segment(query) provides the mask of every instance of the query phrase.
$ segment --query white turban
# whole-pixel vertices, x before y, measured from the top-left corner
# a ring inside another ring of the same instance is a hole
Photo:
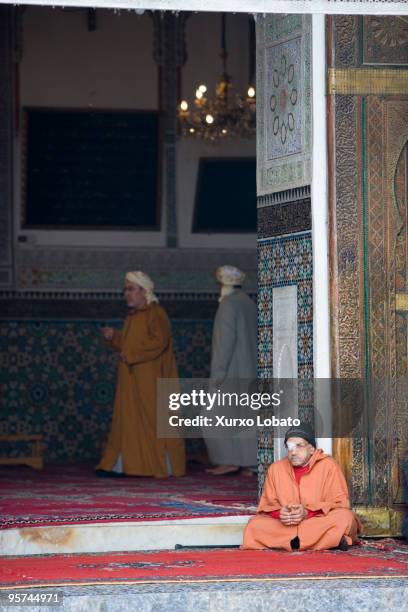
[[[157,297],[153,292],[154,286],[153,282],[149,276],[140,271],[132,271],[127,273],[125,277],[128,282],[133,283],[138,285],[145,290],[146,300],[148,304],[159,301]]]
[[[234,292],[234,285],[242,285],[245,278],[245,273],[238,269],[237,267],[228,265],[220,266],[216,271],[216,276],[217,280],[221,283],[221,287],[220,296],[218,301],[220,302],[226,297]]]
[[[242,285],[246,276],[244,272],[238,269],[237,267],[228,265],[220,266],[216,271],[216,277],[219,282],[223,285],[229,286],[238,285]]]

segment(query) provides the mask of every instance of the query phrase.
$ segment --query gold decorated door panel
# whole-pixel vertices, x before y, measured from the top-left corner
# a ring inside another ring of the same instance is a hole
[[[331,234],[331,322],[333,375],[340,378],[355,378],[365,380],[364,423],[359,435],[336,442],[335,453],[348,475],[354,505],[387,510],[401,508],[403,503],[402,463],[408,452],[408,291],[408,29],[407,18],[337,16],[328,18],[328,98]]]

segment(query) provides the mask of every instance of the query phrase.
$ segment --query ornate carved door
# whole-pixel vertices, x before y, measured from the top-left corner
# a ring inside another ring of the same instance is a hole
[[[391,261],[395,269],[395,366],[398,385],[398,394],[394,412],[393,427],[393,455],[391,479],[391,500],[393,504],[401,504],[403,500],[402,462],[408,457],[408,404],[406,392],[406,381],[408,377],[408,239],[408,142],[405,142],[399,155],[394,178],[394,201],[397,224],[396,229],[395,254]],[[408,116],[408,101],[404,102],[401,109],[404,114],[399,121],[404,124],[401,136],[408,138],[407,130]],[[397,147],[401,147],[401,140],[398,139]]]
[[[398,531],[392,519],[392,511],[401,507],[403,500],[401,464],[408,451],[408,406],[406,389],[408,378],[408,189],[407,185],[408,97],[408,33],[406,17],[339,17],[328,17],[329,63],[329,117],[332,170],[331,175],[331,233],[333,371],[337,377],[364,378],[367,383],[365,414],[367,427],[361,438],[342,442],[335,450],[348,471],[354,505],[388,509],[388,531]],[[372,405],[373,388],[379,400],[375,412]],[[387,531],[384,519],[379,531]]]

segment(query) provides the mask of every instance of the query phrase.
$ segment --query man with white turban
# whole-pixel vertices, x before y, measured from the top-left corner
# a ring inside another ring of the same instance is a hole
[[[212,341],[211,372],[211,378],[218,389],[222,390],[223,383],[228,385],[227,379],[237,379],[236,388],[228,388],[228,391],[241,392],[238,388],[240,380],[253,380],[257,375],[257,312],[255,303],[241,289],[246,274],[234,266],[224,265],[216,269],[216,277],[221,286],[219,304],[214,323]],[[236,472],[245,467],[248,473],[255,469],[257,462],[257,448],[256,429],[250,435],[238,436],[230,435],[222,439],[206,438],[206,443],[210,461],[217,467],[207,471],[215,475],[221,475]],[[238,413],[238,407],[236,417],[248,417],[248,408],[241,409],[244,414]],[[243,382],[244,391],[248,391],[247,382]]]
[[[97,476],[113,476],[122,475],[165,477],[171,475],[179,476],[185,474],[185,456],[184,441],[179,439],[156,439],[156,383],[158,378],[177,378],[178,374],[173,349],[170,323],[166,313],[159,303],[154,291],[154,285],[151,279],[141,271],[128,272],[125,278],[124,295],[129,311],[122,330],[118,331],[110,327],[101,328],[103,336],[119,354],[118,375],[111,430],[103,456],[97,468]]]

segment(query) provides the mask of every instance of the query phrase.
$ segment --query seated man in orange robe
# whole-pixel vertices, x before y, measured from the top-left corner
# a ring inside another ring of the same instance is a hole
[[[289,429],[285,436],[285,443],[288,453],[284,459],[275,462],[269,467],[256,515],[250,519],[244,534],[243,549],[261,549],[272,548],[288,550],[320,550],[334,548],[345,550],[356,541],[360,528],[360,524],[357,517],[350,509],[349,497],[346,482],[340,467],[333,458],[316,447],[316,441],[310,428],[305,424]]]
[[[103,456],[97,468],[97,475],[101,477],[123,475],[164,477],[172,475],[180,476],[185,474],[185,456],[184,439],[158,439],[156,432],[156,409],[157,391],[156,386],[158,378],[168,378],[177,379],[177,368],[173,348],[170,323],[165,311],[158,303],[158,299],[153,291],[154,285],[151,279],[141,271],[126,273],[124,294],[129,310],[122,332],[109,327],[104,327],[101,334],[119,354],[118,375],[111,430]]]

